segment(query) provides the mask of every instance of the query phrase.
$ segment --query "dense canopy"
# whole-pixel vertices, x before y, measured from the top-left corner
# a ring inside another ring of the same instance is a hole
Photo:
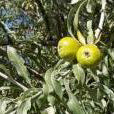
[[[0,0],[0,114],[113,114],[114,112],[114,45],[114,0]],[[70,37],[75,38],[79,41],[81,45],[92,44],[97,45],[103,54],[102,59],[95,67],[87,68],[82,66],[78,62],[76,58],[72,61],[67,61],[60,58],[57,51],[57,47],[59,40],[64,37]]]

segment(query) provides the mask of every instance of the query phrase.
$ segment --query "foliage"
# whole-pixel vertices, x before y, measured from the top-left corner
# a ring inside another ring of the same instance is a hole
[[[113,8],[114,1],[112,0],[55,0],[14,0],[10,1],[6,0],[0,0],[0,5],[0,62],[0,114],[110,114],[114,113],[114,47],[114,6]],[[102,51],[103,55],[103,59],[96,67],[90,68],[83,68],[76,60],[69,62],[62,60],[58,57],[57,48],[57,44],[60,39],[66,36],[70,36],[78,39],[83,45],[87,43],[93,43],[97,45]]]

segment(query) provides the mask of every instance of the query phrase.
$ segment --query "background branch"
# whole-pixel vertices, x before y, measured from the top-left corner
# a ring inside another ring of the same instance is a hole
[[[103,28],[105,17],[105,10],[106,4],[106,0],[102,0],[102,6],[101,13],[100,20],[98,28],[95,32],[95,35],[96,39],[99,39],[95,42],[96,44],[99,40],[101,35],[101,32]]]
[[[7,34],[8,42],[9,43],[5,43],[5,45],[12,44],[13,44],[13,40],[14,39],[16,39],[15,32],[10,30],[6,24],[0,19],[0,25],[3,29],[6,34]],[[13,39],[12,39],[12,38],[13,38]]]
[[[21,88],[25,91],[29,89],[28,88],[16,81],[4,74],[0,72],[0,77],[1,77],[7,80]]]
[[[35,2],[36,2],[41,13],[42,17],[44,20],[46,25],[47,31],[49,34],[50,36],[50,26],[48,17],[42,4],[40,0],[35,0]]]

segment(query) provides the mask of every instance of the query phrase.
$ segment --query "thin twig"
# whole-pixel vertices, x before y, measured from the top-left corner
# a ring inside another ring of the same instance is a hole
[[[0,24],[3,29],[8,35],[12,35],[15,40],[16,38],[15,34],[14,36],[15,32],[10,30],[6,24],[0,19]]]
[[[37,73],[39,72],[35,70],[30,67],[26,64],[25,64],[30,73],[34,74],[38,80],[44,81],[44,80],[40,73]]]
[[[24,90],[24,91],[28,90],[28,88],[16,81],[4,74],[0,72],[0,77],[4,78],[5,79],[18,86]]]
[[[7,34],[8,41],[9,42],[2,45],[6,45],[13,44],[13,40],[17,39],[16,38],[15,32],[10,30],[6,24],[0,19],[0,25],[3,29],[6,34]]]
[[[47,31],[50,35],[50,25],[48,17],[44,8],[40,0],[35,0],[35,1],[37,4],[43,19],[44,19],[45,24],[46,24]]]
[[[105,12],[106,4],[106,0],[102,0],[102,6],[101,13],[100,20],[98,28],[95,32],[95,36],[97,40],[95,43],[96,43],[100,40],[101,32],[103,28],[105,17]]]
[[[11,33],[11,32],[7,25],[2,21],[1,20],[0,18],[0,24],[5,32],[10,33]]]
[[[30,71],[34,73],[34,74],[39,76],[42,77],[41,74],[37,73],[39,72],[33,69],[29,66],[26,64],[25,64]]]

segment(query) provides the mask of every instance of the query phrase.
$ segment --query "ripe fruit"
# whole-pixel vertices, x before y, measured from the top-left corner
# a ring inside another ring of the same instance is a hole
[[[75,59],[75,56],[77,52],[81,45],[77,40],[70,37],[65,37],[61,39],[58,44],[58,53],[60,57],[67,60],[71,60]]]
[[[93,66],[97,64],[98,64],[98,63],[101,59],[101,57],[102,55],[100,50],[96,45],[92,44],[89,44],[85,45],[79,48],[79,49],[76,55],[77,56],[77,60],[81,65],[89,67],[89,66]]]

